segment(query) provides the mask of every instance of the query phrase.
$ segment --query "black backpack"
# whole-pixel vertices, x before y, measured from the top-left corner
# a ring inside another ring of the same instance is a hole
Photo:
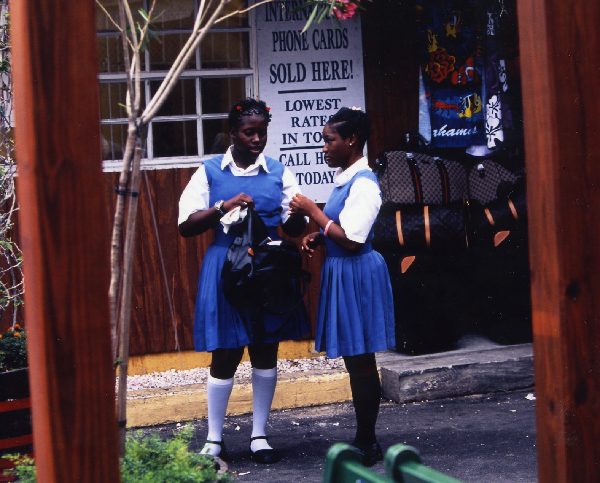
[[[296,311],[303,302],[303,297],[310,275],[302,269],[302,257],[295,244],[286,240],[271,241],[263,221],[253,208],[249,208],[241,234],[235,238],[228,250],[226,260],[222,270],[222,275],[225,297],[237,310],[258,314],[264,312],[284,316]]]

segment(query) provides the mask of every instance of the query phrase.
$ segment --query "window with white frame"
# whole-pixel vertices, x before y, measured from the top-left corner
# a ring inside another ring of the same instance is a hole
[[[232,103],[253,93],[254,78],[253,31],[247,14],[233,16],[210,31],[200,44],[172,93],[149,126],[144,164],[176,164],[207,155],[224,152],[229,144],[227,124],[227,116]],[[101,127],[103,160],[121,160],[127,132],[127,121],[124,107],[126,86],[125,68],[119,33],[103,12],[97,9],[97,33],[99,65]],[[198,6],[198,0],[157,0],[152,28],[153,33],[142,56],[142,78],[146,104],[156,91],[172,63],[189,36]],[[118,15],[118,1],[105,0],[101,3],[115,19]],[[142,8],[148,11],[150,0],[129,0],[133,12]],[[246,4],[244,0],[232,1],[228,9],[235,10]]]

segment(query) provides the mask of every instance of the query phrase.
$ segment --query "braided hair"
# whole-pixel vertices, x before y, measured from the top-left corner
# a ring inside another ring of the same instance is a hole
[[[331,117],[327,123],[333,129],[344,139],[356,134],[358,145],[361,149],[368,139],[371,131],[370,122],[368,115],[360,109],[354,108],[343,107]]]
[[[262,116],[268,125],[271,120],[270,108],[262,101],[250,98],[246,98],[235,103],[229,113],[228,120],[230,129],[238,129],[241,124],[242,117],[255,115]]]

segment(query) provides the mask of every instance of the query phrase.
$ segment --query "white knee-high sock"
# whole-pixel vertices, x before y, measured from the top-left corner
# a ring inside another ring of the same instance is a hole
[[[270,369],[259,369],[253,368],[252,375],[253,399],[253,424],[252,437],[266,435],[266,426],[270,411],[277,380],[277,367]],[[272,449],[265,439],[259,439],[251,442],[251,450],[256,451],[263,449]]]
[[[233,386],[233,378],[227,379],[219,379],[209,376],[207,384],[208,406],[208,433],[207,440],[214,441],[222,441],[222,433],[228,402]],[[209,454],[217,457],[221,451],[221,446],[213,444],[206,443],[201,451],[202,454]]]

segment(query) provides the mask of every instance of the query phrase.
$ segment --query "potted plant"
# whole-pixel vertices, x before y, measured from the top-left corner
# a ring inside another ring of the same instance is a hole
[[[8,450],[13,451],[29,450],[32,442],[28,376],[26,344],[27,335],[25,329],[18,324],[13,324],[0,334],[0,455]],[[0,456],[0,468],[7,465]]]
[[[4,332],[0,333],[0,401],[5,401],[11,399],[21,399],[29,396],[27,373],[27,358],[26,341],[27,337],[25,329],[17,323],[7,328]]]

